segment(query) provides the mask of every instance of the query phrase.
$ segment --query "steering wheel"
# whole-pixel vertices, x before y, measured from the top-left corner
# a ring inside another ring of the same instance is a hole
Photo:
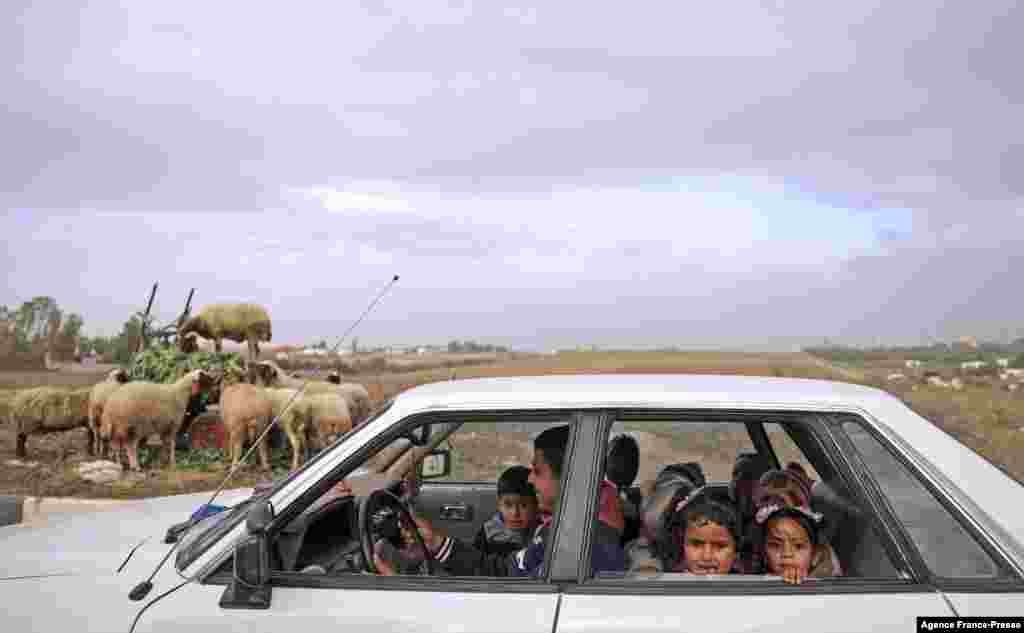
[[[401,520],[412,527],[416,541],[422,552],[430,575],[436,575],[436,563],[414,521],[411,510],[407,502],[390,490],[381,488],[363,497],[359,504],[358,525],[360,543],[365,567],[368,572],[375,574],[379,573],[374,561],[374,532],[371,519],[374,513],[386,504],[392,505],[400,514]]]

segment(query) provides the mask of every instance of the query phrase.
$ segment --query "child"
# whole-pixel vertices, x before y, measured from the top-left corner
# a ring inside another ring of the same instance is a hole
[[[662,526],[662,535],[659,541],[662,570],[672,572],[684,572],[697,575],[721,575],[734,573],[740,536],[740,522],[736,510],[729,505],[709,498],[707,487],[700,487],[678,502],[667,513]]]
[[[777,504],[799,509],[806,514],[813,515],[810,502],[812,482],[799,464],[790,463],[782,470],[770,470],[761,477],[754,495],[755,505],[760,508],[773,501]],[[820,537],[825,533],[820,528],[816,535],[811,569],[809,575],[813,577],[822,577],[843,576],[843,569],[833,548]],[[766,559],[762,547],[761,539],[755,538],[753,542],[753,550],[743,564],[744,571],[748,573],[763,573]]]
[[[766,458],[755,452],[740,452],[735,460],[729,488],[730,497],[740,516],[742,523],[746,524],[753,519],[754,503],[753,496],[762,475],[772,469]]]
[[[509,468],[500,476],[497,485],[497,513],[483,525],[474,542],[476,548],[486,554],[502,553],[509,554],[522,549],[529,544],[529,540],[538,524],[538,501],[535,489],[528,480],[530,473],[529,468],[517,465]]]
[[[782,498],[773,496],[767,498],[755,514],[756,533],[763,558],[763,567],[766,573],[781,576],[784,582],[792,584],[801,584],[806,577],[812,576],[818,558],[824,555],[824,550],[819,547],[823,516],[804,508],[790,505]]]

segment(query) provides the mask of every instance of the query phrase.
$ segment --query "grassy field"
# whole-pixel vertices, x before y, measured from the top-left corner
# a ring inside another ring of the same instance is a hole
[[[376,402],[414,385],[453,378],[586,373],[691,373],[828,378],[881,386],[901,397],[910,407],[1020,480],[1024,478],[1024,397],[988,387],[970,386],[959,392],[937,388],[901,386],[895,388],[881,381],[888,367],[839,367],[805,354],[782,353],[648,352],[580,352],[508,358],[492,364],[457,367],[438,367],[407,372],[363,373],[345,378],[365,384]],[[0,493],[92,497],[135,497],[211,490],[223,476],[222,460],[215,451],[179,456],[180,468],[176,474],[154,469],[141,476],[126,477],[114,484],[91,484],[76,477],[75,466],[87,458],[84,451],[88,434],[83,430],[28,439],[29,465],[14,463],[14,437],[6,423],[0,433]],[[710,479],[727,479],[736,451],[749,448],[748,440],[738,433],[707,441],[688,441],[665,428],[628,429],[639,437],[646,461],[639,478],[651,476],[659,463],[701,460]],[[499,437],[494,433],[479,432],[458,438],[460,452],[468,457],[459,465],[465,474],[489,475],[500,471],[504,464],[529,460],[528,433]],[[40,384],[87,385],[102,379],[103,373],[40,372],[13,376],[0,371],[0,413],[6,421],[7,404],[17,389]],[[267,476],[252,469],[235,476],[237,485],[251,485]],[[797,457],[780,432],[772,434],[773,444],[783,446],[783,460]],[[286,455],[275,455],[276,476],[281,474]]]

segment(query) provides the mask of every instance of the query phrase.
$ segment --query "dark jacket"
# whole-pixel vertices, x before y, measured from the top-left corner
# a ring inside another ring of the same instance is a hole
[[[444,571],[453,576],[539,577],[543,568],[550,523],[546,522],[537,528],[532,539],[526,547],[511,554],[486,554],[472,545],[447,537],[435,557]],[[591,565],[591,570],[594,575],[600,572],[622,572],[625,568],[624,554],[619,542],[619,532],[599,521],[596,526]]]
[[[473,547],[485,555],[496,554],[508,555],[516,552],[525,547],[529,544],[530,537],[535,528],[516,529],[508,527],[504,522],[499,511],[490,519],[483,524],[473,543]]]

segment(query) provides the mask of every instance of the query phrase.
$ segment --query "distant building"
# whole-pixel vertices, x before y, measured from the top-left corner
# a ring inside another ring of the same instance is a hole
[[[962,347],[973,349],[978,349],[979,345],[977,341],[974,337],[969,336],[965,336],[960,338],[956,343]]]
[[[996,361],[997,365],[1002,368],[1007,368],[1009,365],[1011,359],[1007,358],[998,358]]]
[[[919,368],[921,365],[921,361],[912,359],[905,361],[905,368]]]

